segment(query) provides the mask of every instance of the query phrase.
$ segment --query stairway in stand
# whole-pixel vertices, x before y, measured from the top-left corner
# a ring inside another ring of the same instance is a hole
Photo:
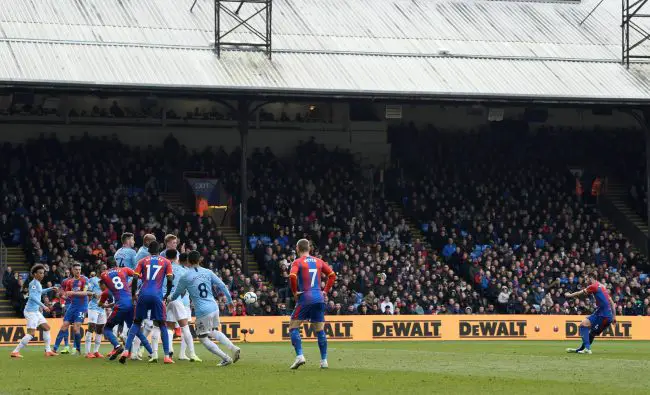
[[[627,203],[628,196],[627,191],[627,187],[623,184],[616,182],[611,182],[608,187],[607,195],[612,205],[632,223],[645,234],[648,234],[648,223],[636,213]]]
[[[242,257],[241,244],[241,238],[236,228],[227,226],[217,228],[222,231],[222,233],[234,253],[241,257]],[[161,196],[167,204],[168,204],[175,210],[180,211],[181,209],[188,210],[193,210],[185,205],[179,193],[160,193]],[[259,273],[259,268],[253,256],[250,252],[246,251],[250,274],[251,273]]]
[[[241,237],[238,231],[235,227],[224,226],[219,228],[234,253],[241,257],[243,256],[241,249]],[[259,268],[251,252],[246,249],[245,253],[247,254],[247,258],[249,269],[250,274],[259,273]]]
[[[393,202],[389,202],[389,206],[400,215],[400,217],[405,219],[406,223],[409,227],[410,232],[412,237],[412,242],[413,244],[417,238],[424,246],[430,257],[433,250],[429,242],[419,226],[415,220],[404,213],[402,206],[397,203]]]
[[[29,271],[29,265],[26,261],[24,252],[22,247],[7,247],[7,266],[11,267],[13,271],[20,273]],[[17,316],[11,305],[10,301],[6,299],[6,294],[3,287],[0,291],[0,318],[15,317]]]
[[[173,209],[179,211],[182,209],[187,211],[189,209],[183,201],[179,193],[160,193],[160,195],[166,203],[170,205]]]

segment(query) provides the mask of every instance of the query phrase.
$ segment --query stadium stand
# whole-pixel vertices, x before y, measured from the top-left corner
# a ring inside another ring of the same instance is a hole
[[[328,314],[393,314],[538,313],[583,314],[587,306],[564,299],[564,292],[582,287],[584,271],[596,267],[612,289],[621,314],[648,314],[650,279],[639,271],[647,266],[623,236],[574,195],[571,175],[562,161],[571,154],[557,149],[560,142],[547,134],[524,140],[514,133],[488,131],[473,135],[430,133],[397,150],[400,167],[386,170],[385,185],[377,173],[367,175],[349,152],[327,149],[311,140],[298,146],[292,159],[279,159],[269,150],[255,152],[251,157],[252,193],[248,200],[250,247],[261,273],[243,273],[241,263],[210,217],[201,218],[167,205],[158,192],[178,178],[180,170],[195,170],[211,166],[225,173],[238,163],[235,152],[231,156],[220,150],[200,155],[181,152],[173,170],[166,166],[158,149],[134,150],[115,140],[84,138],[66,143],[44,137],[21,146],[3,145],[4,166],[2,220],[4,242],[23,245],[27,261],[48,264],[47,282],[54,284],[67,276],[71,261],[82,261],[85,275],[114,254],[121,231],[135,232],[138,245],[143,234],[151,232],[161,238],[168,232],[176,233],[188,248],[201,250],[205,265],[220,274],[236,297],[251,289],[259,293],[258,303],[247,307],[241,303],[235,314],[262,315],[287,314],[291,307],[288,286],[288,265],[294,258],[293,246],[298,238],[308,237],[340,276],[328,303]],[[6,274],[3,282],[17,313],[24,300],[21,287],[26,279]],[[49,302],[55,307],[53,315],[61,314],[61,303],[53,293]],[[232,172],[229,189],[238,192],[236,171]],[[409,217],[416,221],[420,229],[416,234],[411,231]],[[37,169],[36,176],[26,177],[27,168]],[[514,152],[510,157],[496,154],[503,151]],[[120,160],[115,160],[112,152],[120,152]],[[390,201],[401,202],[403,210]],[[424,167],[422,154],[429,158]]]
[[[575,180],[567,167],[567,160],[574,160],[581,150],[570,144],[571,134],[553,135],[541,132],[532,138],[525,139],[516,130],[496,130],[464,135],[431,131],[414,140],[409,156],[402,157],[401,162],[409,169],[408,176],[391,180],[392,196],[401,199],[407,214],[418,220],[434,250],[439,252],[442,263],[479,292],[498,311],[504,313],[583,313],[586,306],[565,300],[564,293],[584,284],[583,272],[592,269],[598,270],[611,286],[621,314],[647,314],[649,305],[648,292],[649,279],[638,270],[647,270],[647,261],[636,253],[628,241],[594,210],[594,206],[578,198],[574,191]],[[482,305],[469,305],[475,310],[483,311]],[[429,152],[437,152],[433,159]]]

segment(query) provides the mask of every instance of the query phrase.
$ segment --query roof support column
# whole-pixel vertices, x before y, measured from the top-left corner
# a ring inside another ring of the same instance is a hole
[[[644,130],[646,138],[646,150],[645,154],[646,162],[646,212],[647,210],[645,221],[649,225],[646,236],[647,238],[648,247],[647,251],[650,251],[650,198],[648,195],[650,192],[650,120],[646,111],[643,111],[643,120]]]
[[[247,225],[248,221],[247,214],[248,187],[247,172],[248,140],[249,123],[248,118],[249,115],[250,101],[246,99],[239,99],[237,111],[238,117],[238,125],[241,141],[241,173],[240,177],[241,185],[241,220],[240,229],[241,237],[242,269],[247,275],[249,269],[247,255]]]

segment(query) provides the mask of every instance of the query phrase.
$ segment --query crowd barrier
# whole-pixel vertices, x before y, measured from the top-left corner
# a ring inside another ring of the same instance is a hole
[[[492,315],[461,315],[407,316],[398,317],[381,315],[379,316],[328,316],[325,330],[330,340],[341,341],[458,340],[566,340],[579,338],[578,327],[584,316],[570,316]],[[262,342],[289,341],[289,319],[283,315],[270,317],[221,317],[221,330],[234,341]],[[600,336],[604,339],[615,340],[650,340],[650,317],[631,317],[621,317]],[[16,344],[25,334],[25,321],[21,319],[2,319],[0,323],[0,345]],[[306,323],[302,329],[302,335],[305,340],[315,340],[316,334],[312,326]],[[62,319],[49,319],[48,322],[52,329],[52,333],[58,333]],[[38,332],[35,341],[40,343],[42,336]]]

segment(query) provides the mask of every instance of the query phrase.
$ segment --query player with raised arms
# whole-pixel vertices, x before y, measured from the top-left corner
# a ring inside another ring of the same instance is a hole
[[[48,357],[59,355],[52,351],[50,345],[51,338],[50,333],[50,327],[43,315],[41,310],[48,312],[50,311],[49,307],[42,303],[42,294],[48,292],[57,287],[43,289],[41,283],[45,275],[45,266],[38,264],[32,267],[31,272],[33,279],[29,284],[29,293],[27,303],[24,309],[24,315],[26,322],[27,333],[20,341],[14,350],[11,354],[11,358],[23,358],[20,352],[34,337],[37,328],[42,331],[45,348],[45,356]]]
[[[102,293],[99,303],[100,307],[104,305],[111,295],[114,302],[113,309],[107,320],[105,333],[107,338],[114,348],[107,356],[111,361],[116,358],[125,350],[120,344],[112,330],[113,327],[123,323],[129,327],[132,325],[134,317],[134,306],[133,306],[131,289],[128,281],[129,277],[135,277],[135,272],[131,269],[127,267],[117,267],[116,261],[110,259],[108,270],[102,272],[100,276],[101,282],[106,288]],[[142,333],[137,334],[150,355],[153,353],[149,343]]]
[[[296,358],[290,369],[297,369],[307,362],[303,354],[300,328],[303,322],[308,321],[313,323],[317,336],[321,356],[320,367],[324,369],[328,368],[327,355],[327,340],[324,328],[325,301],[324,297],[331,289],[336,279],[336,275],[327,263],[318,258],[309,255],[310,249],[310,244],[308,240],[302,239],[297,242],[296,251],[299,257],[291,264],[290,277],[290,287],[297,304],[292,314],[289,327],[290,337],[296,353]],[[324,273],[327,277],[325,288],[321,291],[321,277]]]
[[[616,322],[616,307],[606,287],[598,281],[595,273],[587,276],[587,280],[590,284],[588,287],[573,293],[565,293],[567,298],[578,297],[584,295],[593,295],[597,307],[595,311],[581,322],[579,329],[579,333],[582,339],[582,345],[577,349],[567,349],[566,351],[570,353],[587,354],[592,354],[591,345],[593,343],[595,336],[599,335],[610,325]]]
[[[101,296],[102,292],[100,285],[100,279],[92,272],[88,284],[88,291],[92,293],[88,307],[88,327],[85,338],[85,344],[86,358],[90,359],[97,358],[104,358],[99,352],[103,335],[103,329],[107,321],[107,317],[104,309],[98,302]],[[100,273],[106,270],[106,265],[100,265],[99,267]],[[94,333],[94,352],[91,351]]]
[[[238,361],[240,357],[241,350],[237,347],[220,331],[219,310],[213,290],[216,286],[226,297],[228,307],[232,313],[234,308],[230,292],[221,279],[212,271],[199,266],[201,257],[198,251],[191,251],[188,255],[188,259],[191,266],[184,274],[170,299],[175,300],[187,291],[195,307],[196,321],[196,333],[200,341],[209,351],[222,359],[218,366],[226,366]],[[211,336],[230,349],[233,355],[232,357],[223,352],[208,336]]]
[[[186,359],[192,362],[202,362],[195,353],[192,335],[189,327],[188,322],[191,317],[189,310],[185,306],[183,302],[183,298],[190,298],[186,291],[183,296],[180,296],[176,299],[170,299],[167,304],[166,323],[167,321],[167,334],[169,338],[171,352],[173,353],[173,336],[176,323],[181,327],[181,344],[186,346],[181,348],[181,360]],[[168,249],[166,255],[168,259],[172,262],[172,268],[174,276],[173,281],[172,294],[174,294],[180,280],[183,276],[187,269],[179,264],[178,250],[173,249]],[[186,357],[185,348],[190,350],[189,358]]]
[[[62,326],[56,339],[54,350],[56,352],[62,340],[67,337],[70,325],[73,324],[74,334],[74,347],[77,353],[81,354],[81,327],[88,311],[88,297],[94,294],[87,290],[88,284],[88,278],[81,274],[81,265],[76,262],[72,266],[72,278],[66,281],[63,289],[65,297],[70,297],[70,302],[64,317]]]
[[[151,318],[158,330],[165,327],[165,310],[162,293],[164,278],[167,277],[167,289],[164,299],[167,299],[171,291],[173,284],[173,273],[171,263],[165,258],[158,255],[160,246],[156,241],[152,241],[149,245],[149,250],[150,256],[146,257],[139,261],[134,272],[135,276],[132,283],[132,296],[135,297],[138,277],[142,279],[142,286],[137,300],[134,324],[130,327],[125,349],[119,360],[123,365],[130,356],[134,338],[140,333],[140,325],[150,310]],[[168,336],[163,336],[162,339],[164,354],[164,364],[174,364],[170,354]],[[155,362],[158,358],[154,351],[154,355],[150,358],[150,362]]]

